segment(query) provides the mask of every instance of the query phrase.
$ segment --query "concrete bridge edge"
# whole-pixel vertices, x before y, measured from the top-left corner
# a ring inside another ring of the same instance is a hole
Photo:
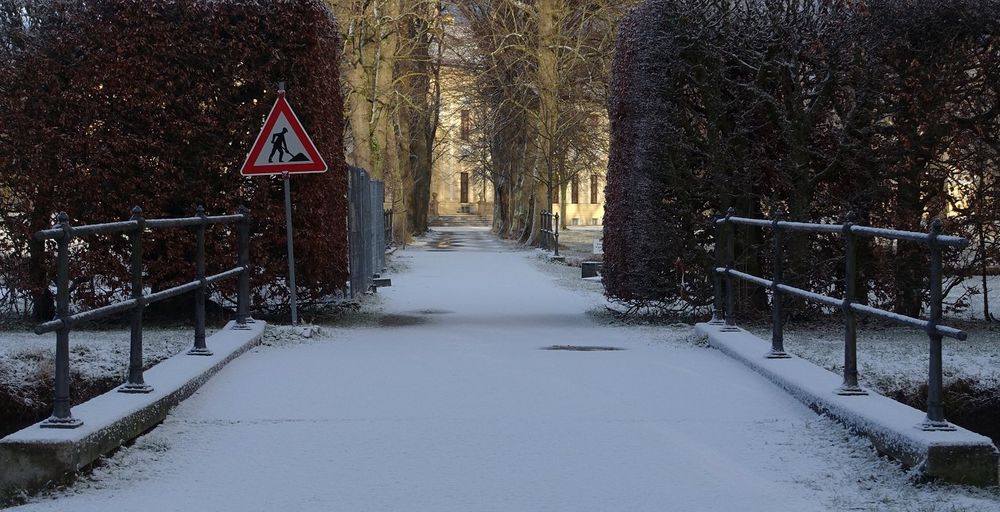
[[[84,420],[84,425],[75,429],[44,429],[35,424],[0,440],[0,506],[10,503],[20,495],[36,491],[49,485],[72,480],[76,473],[101,457],[150,430],[162,421],[174,407],[190,396],[227,364],[258,344],[267,323],[257,320],[242,329],[237,329],[235,322],[230,322],[206,341],[212,356],[192,356],[182,352],[145,371],[145,381],[155,388],[150,394],[126,394],[112,390],[75,407],[73,416]]]
[[[980,486],[997,486],[1000,472],[1000,453],[989,438],[960,427],[953,431],[925,431],[918,428],[925,417],[925,413],[872,391],[863,396],[842,396],[835,393],[843,381],[840,376],[801,358],[769,359],[764,356],[770,351],[770,343],[742,329],[730,332],[722,331],[720,326],[702,323],[696,325],[696,332],[708,338],[710,345],[755,370],[815,411],[837,420],[854,433],[868,438],[880,452],[918,470],[921,475],[953,483]]]

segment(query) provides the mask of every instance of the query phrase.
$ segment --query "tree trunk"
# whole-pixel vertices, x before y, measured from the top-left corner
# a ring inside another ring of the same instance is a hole
[[[567,202],[566,198],[567,194],[566,187],[567,189],[567,184],[563,183],[559,183],[559,204],[560,224],[560,228],[565,228],[568,226],[567,219]]]
[[[539,125],[538,130],[540,141],[540,156],[549,181],[543,184],[539,174],[535,174],[537,180],[535,198],[539,204],[542,197],[546,198],[545,210],[551,209],[553,203],[555,182],[555,160],[556,156],[554,136],[559,118],[558,75],[558,64],[556,51],[558,40],[558,16],[563,10],[563,0],[539,0],[538,5],[538,46],[537,50],[539,103],[537,116]],[[540,223],[537,219],[528,242],[533,244],[538,238],[540,231]],[[542,209],[536,204],[536,212]]]

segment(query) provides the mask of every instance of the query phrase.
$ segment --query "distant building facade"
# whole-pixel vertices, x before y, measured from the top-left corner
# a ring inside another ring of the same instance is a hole
[[[440,117],[437,134],[437,151],[432,171],[430,215],[432,224],[435,217],[462,214],[474,214],[492,219],[494,195],[492,184],[480,169],[484,156],[476,154],[483,144],[474,144],[478,135],[475,114],[470,108],[470,98],[466,95],[474,83],[472,72],[465,66],[459,55],[452,50],[446,53],[440,73],[441,94]],[[564,188],[566,225],[602,225],[604,213],[604,166],[590,172],[584,171]],[[606,129],[606,119],[599,119],[594,129]],[[556,201],[550,211],[561,212],[560,205]],[[456,32],[463,28],[453,25],[448,30]]]

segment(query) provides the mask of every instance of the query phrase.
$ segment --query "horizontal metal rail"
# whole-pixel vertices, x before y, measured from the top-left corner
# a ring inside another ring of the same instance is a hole
[[[147,226],[153,228],[171,228],[192,227],[200,225],[234,224],[242,220],[242,215],[226,215],[222,216],[217,216],[193,217],[169,219],[152,219],[145,221]]]
[[[49,321],[35,327],[34,332],[39,335],[55,331],[61,328],[69,328],[74,324],[89,321],[93,321],[140,307],[145,307],[195,290],[204,285],[209,285],[238,276],[244,271],[246,267],[237,267],[230,270],[207,277],[203,281],[197,280],[149,294],[143,295],[141,299],[129,299],[113,304],[74,314],[68,317]]]
[[[105,223],[71,227],[58,227],[36,232],[33,237],[36,241],[49,240],[60,240],[64,238],[68,235],[72,238],[78,238],[98,234],[110,234],[134,231],[138,229],[139,223],[136,221],[122,221],[120,222]]]
[[[715,220],[716,225],[730,224],[745,225],[793,231],[836,234],[841,234],[848,228],[851,234],[869,237],[913,241],[927,243],[931,241],[929,233],[917,232],[853,225],[846,227],[842,224],[826,224],[783,221],[775,222],[771,220],[740,217],[721,217]],[[938,235],[933,242],[941,245],[958,248],[964,248],[969,244],[968,240],[957,236]]]
[[[134,220],[124,221],[71,227],[67,230],[63,228],[55,228],[38,231],[33,237],[36,241],[62,239],[68,233],[71,238],[80,238],[93,235],[101,235],[132,232],[139,228],[139,222]],[[144,220],[144,226],[150,228],[171,228],[192,227],[200,225],[233,224],[242,221],[242,215],[234,215],[178,218],[170,219],[152,219]]]
[[[72,417],[70,405],[69,338],[73,325],[131,311],[131,336],[128,380],[118,391],[129,393],[149,393],[153,388],[144,382],[142,328],[143,311],[146,306],[190,292],[195,292],[195,331],[193,348],[187,353],[193,355],[208,355],[212,353],[205,344],[205,313],[206,291],[209,285],[231,278],[239,278],[237,298],[237,324],[241,327],[252,321],[249,317],[249,216],[245,207],[236,215],[206,216],[203,207],[197,208],[197,216],[171,219],[143,219],[141,208],[137,207],[132,210],[132,218],[126,221],[76,226],[71,225],[66,213],[59,213],[55,227],[34,233],[34,240],[55,240],[57,244],[56,301],[56,318],[38,325],[34,330],[38,335],[56,331],[55,384],[53,415],[40,426],[48,428],[76,428],[83,422]],[[73,239],[94,235],[104,235],[128,232],[131,245],[130,269],[131,279],[131,298],[90,310],[70,315],[69,278],[69,247]],[[195,280],[150,294],[144,294],[143,275],[142,239],[145,230],[196,227]],[[205,231],[208,226],[238,224],[239,247],[237,267],[209,276],[205,275]]]
[[[843,300],[794,287],[735,270],[722,267],[716,267],[715,272],[734,277],[770,289],[776,287],[782,293],[821,303],[828,306],[838,308],[844,307]],[[871,317],[875,317],[894,322],[898,324],[911,326],[927,331],[931,325],[929,321],[911,317],[887,311],[866,305],[852,302],[848,305],[853,311]],[[965,331],[944,325],[935,325],[934,328],[939,335],[962,341],[967,339],[968,335]]]
[[[770,289],[772,296],[772,347],[767,357],[777,359],[790,357],[784,352],[783,335],[784,314],[782,296],[788,295],[840,309],[844,316],[844,381],[838,393],[842,395],[862,395],[867,393],[858,384],[856,314],[883,319],[899,324],[919,328],[929,335],[927,418],[920,428],[931,431],[955,429],[944,419],[943,404],[942,339],[946,337],[965,341],[968,336],[965,331],[942,324],[943,299],[942,282],[943,277],[942,252],[944,248],[963,248],[969,245],[965,238],[942,235],[942,223],[938,218],[931,222],[929,232],[925,233],[856,225],[851,214],[843,224],[826,224],[785,221],[777,210],[772,220],[736,216],[731,207],[725,216],[716,218],[712,223],[716,231],[714,264],[712,270],[715,295],[712,324],[724,324],[723,331],[735,331],[736,280],[746,281]],[[855,299],[858,276],[856,243],[858,237],[881,238],[922,243],[927,246],[929,254],[929,319],[911,317],[859,303]],[[837,298],[783,284],[783,236],[788,230],[812,233],[838,234],[843,237],[845,250],[844,298]],[[773,229],[772,280],[735,270],[735,225]]]

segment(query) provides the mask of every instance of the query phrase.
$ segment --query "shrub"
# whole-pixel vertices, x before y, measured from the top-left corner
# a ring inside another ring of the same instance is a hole
[[[338,67],[339,43],[336,22],[323,0],[221,1],[117,0],[16,0],[1,7],[0,141],[7,150],[0,155],[4,229],[11,235],[10,248],[30,261],[21,285],[35,291],[37,318],[51,315],[45,290],[54,270],[43,247],[28,240],[31,233],[50,224],[54,211],[67,211],[75,224],[127,219],[132,205],[141,205],[147,218],[189,216],[202,204],[210,214],[232,213],[242,203],[251,208],[254,305],[284,300],[286,267],[282,187],[280,178],[241,178],[239,168],[275,98],[275,83],[286,80],[289,99],[331,169],[327,174],[292,177],[298,282],[305,300],[342,288],[347,276],[346,233],[346,171],[342,143],[343,120]],[[98,305],[127,287],[127,244],[120,238],[92,238],[73,256],[76,297]],[[177,231],[156,233],[146,245],[148,284],[158,290],[192,278],[193,235]],[[209,273],[232,266],[235,255],[235,236],[215,228],[208,243]]]
[[[999,51],[1000,3],[995,0],[842,0],[815,2],[753,0],[743,3],[690,0],[646,0],[625,19],[617,42],[609,106],[612,134],[608,173],[604,280],[608,296],[634,305],[656,304],[683,308],[704,306],[710,302],[711,218],[732,207],[741,216],[765,217],[784,209],[787,219],[840,223],[851,210],[862,224],[925,231],[929,217],[946,216],[948,233],[970,236],[981,242],[964,255],[951,254],[952,285],[997,256],[998,197],[997,142],[1000,138]],[[859,296],[908,315],[918,314],[925,296],[925,253],[916,247],[872,244],[860,248]],[[800,287],[825,291],[842,287],[842,241],[833,237],[789,235],[786,250],[786,279]],[[769,274],[768,232],[739,228],[736,251],[738,267],[759,275]],[[739,308],[766,309],[767,297],[758,287],[741,285]]]

